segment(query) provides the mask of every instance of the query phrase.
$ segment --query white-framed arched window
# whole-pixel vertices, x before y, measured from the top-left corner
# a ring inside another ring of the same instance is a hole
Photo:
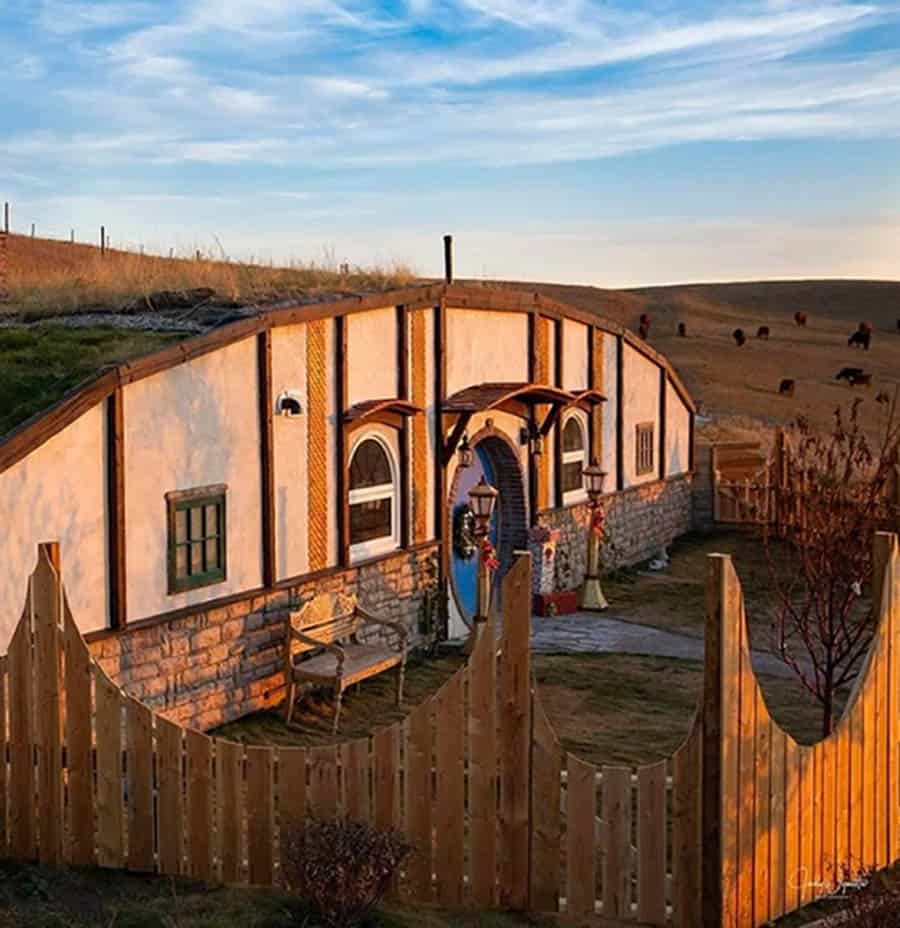
[[[349,536],[351,560],[360,560],[399,548],[399,527],[398,468],[394,450],[378,433],[366,432],[356,441],[351,450],[349,470]]]
[[[581,412],[574,411],[564,418],[562,425],[562,485],[563,501],[566,505],[582,501],[586,498],[583,477],[583,472],[588,460],[587,423]]]

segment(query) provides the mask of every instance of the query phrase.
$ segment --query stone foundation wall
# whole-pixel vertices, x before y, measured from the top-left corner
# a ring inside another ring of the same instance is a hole
[[[684,475],[633,488],[607,496],[604,501],[608,542],[602,553],[603,569],[631,566],[650,559],[664,546],[692,529],[693,521],[692,476]],[[580,586],[585,575],[587,550],[586,535],[590,514],[589,506],[585,503],[543,512],[541,518],[560,532],[557,563],[561,589],[574,589]],[[560,562],[568,559],[569,571],[565,571]]]
[[[221,607],[204,610],[121,632],[88,637],[90,649],[104,671],[128,693],[176,722],[206,730],[254,711],[278,705],[284,697],[283,659],[287,614],[319,592],[356,592],[363,607],[379,616],[408,624],[411,648],[418,642],[424,595],[435,574],[436,546],[427,546],[304,582],[289,589],[252,597]],[[370,633],[374,637],[381,633],[373,628]]]

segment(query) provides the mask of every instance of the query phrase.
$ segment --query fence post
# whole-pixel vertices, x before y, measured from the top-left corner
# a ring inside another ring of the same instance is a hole
[[[706,590],[706,615],[702,728],[701,830],[703,851],[702,866],[702,926],[710,928],[732,924],[736,913],[738,847],[736,830],[738,777],[736,733],[740,695],[741,623],[740,588],[729,555],[714,554],[709,556]]]
[[[525,551],[517,556],[503,583],[503,635],[500,674],[500,775],[501,845],[500,904],[506,908],[523,911],[528,908],[531,848],[530,843],[530,813],[532,716],[531,695],[530,643],[531,606],[531,555]]]
[[[4,226],[3,228],[4,234],[8,235],[10,230],[10,205],[8,201],[4,201]]]
[[[100,230],[100,245],[101,257],[105,256],[106,246],[106,237],[105,226],[101,225]]]
[[[8,286],[8,233],[5,231],[0,234],[0,303],[9,299]]]

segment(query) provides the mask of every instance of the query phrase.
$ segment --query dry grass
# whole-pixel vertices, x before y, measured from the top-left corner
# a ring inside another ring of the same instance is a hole
[[[338,293],[385,290],[408,285],[416,277],[403,263],[373,268],[351,267],[346,275],[334,261],[291,263],[285,267],[237,262],[210,255],[169,258],[111,250],[103,257],[97,247],[14,236],[9,237],[8,302],[3,309],[35,316],[99,309],[115,309],[158,291],[213,288],[218,298],[243,303],[265,303],[323,292]]]

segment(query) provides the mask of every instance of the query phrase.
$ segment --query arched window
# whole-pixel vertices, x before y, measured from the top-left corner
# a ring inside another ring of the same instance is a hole
[[[565,420],[562,432],[562,487],[564,502],[572,502],[584,497],[585,493],[583,482],[583,470],[585,465],[587,444],[585,427],[578,414],[572,414]]]
[[[377,554],[397,547],[399,543],[396,469],[391,451],[385,442],[377,437],[369,436],[360,440],[352,451],[349,478],[349,506],[351,558],[357,559]]]

